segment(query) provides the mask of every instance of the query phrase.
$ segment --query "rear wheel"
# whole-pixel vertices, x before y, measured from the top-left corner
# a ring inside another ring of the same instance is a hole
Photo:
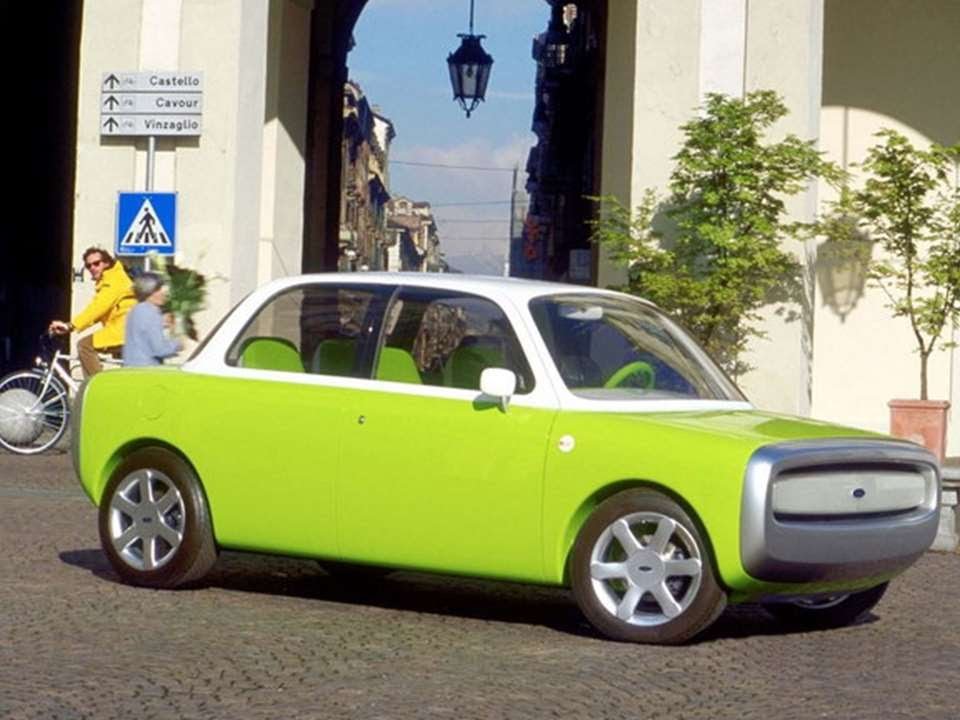
[[[57,378],[36,370],[27,370],[8,375],[0,381],[0,445],[14,453],[28,455],[42,452],[54,446],[63,436],[69,421],[70,410],[67,390]]]
[[[763,603],[763,607],[767,612],[780,621],[791,626],[810,629],[822,629],[842,627],[851,624],[870,610],[880,601],[888,586],[887,582],[869,589],[854,593],[833,595],[810,599],[798,599],[790,601]]]
[[[716,581],[706,545],[697,526],[681,506],[666,496],[650,490],[629,490],[611,497],[598,507],[584,525],[574,546],[571,569],[573,593],[584,615],[602,633],[616,640],[646,643],[675,644],[686,641],[706,628],[719,616],[726,604],[726,596]]]
[[[199,581],[214,566],[217,556],[208,506],[199,480],[186,462],[174,453],[160,448],[145,448],[133,452],[114,471],[101,499],[99,514],[99,530],[102,547],[115,571],[128,583],[155,588],[175,588]]]

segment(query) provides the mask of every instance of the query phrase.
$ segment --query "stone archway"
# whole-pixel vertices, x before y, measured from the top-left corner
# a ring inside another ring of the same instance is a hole
[[[368,0],[332,0],[315,4],[311,17],[311,33],[307,119],[302,266],[302,272],[332,271],[337,269],[340,179],[341,169],[340,138],[343,130],[342,95],[347,76],[346,60],[354,27]]]
[[[521,274],[531,277],[597,282],[596,258],[591,259],[589,232],[584,222],[595,208],[586,198],[600,194],[607,14],[608,0],[525,0],[544,4],[544,32],[552,13],[579,19],[571,36],[573,66],[550,72],[538,55],[536,36],[529,72],[539,77],[537,104],[531,122],[540,141],[527,162],[536,224],[542,223],[537,262]],[[306,134],[302,266],[304,272],[337,270],[342,159],[339,139],[343,133],[342,89],[347,79],[347,61],[353,30],[368,0],[335,0],[315,4],[311,14],[310,60]],[[586,253],[587,274],[575,277],[569,271],[575,256],[581,264]]]
[[[875,125],[896,123],[930,141],[948,145],[960,141],[957,95],[954,91],[958,58],[956,34],[960,20],[960,7],[950,0],[928,0],[922,7],[906,0],[829,0],[825,3],[824,42],[823,107],[836,111],[843,134],[841,160],[860,161],[863,148],[858,146],[856,132],[870,134],[870,116],[877,118]]]

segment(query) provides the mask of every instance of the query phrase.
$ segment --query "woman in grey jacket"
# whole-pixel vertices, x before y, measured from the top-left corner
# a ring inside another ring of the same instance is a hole
[[[164,330],[164,322],[162,308],[168,298],[168,289],[161,275],[151,272],[144,272],[134,280],[134,290],[138,303],[129,313],[126,320],[125,341],[123,351],[123,366],[152,366],[162,364],[163,359],[177,354],[182,348],[182,343],[178,340],[167,336]]]

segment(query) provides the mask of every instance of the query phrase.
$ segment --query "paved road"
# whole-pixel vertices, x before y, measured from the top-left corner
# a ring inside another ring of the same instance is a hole
[[[787,633],[756,608],[731,609],[697,644],[678,648],[639,647],[604,641],[591,633],[564,591],[400,573],[362,587],[339,582],[312,562],[225,553],[205,589],[174,592],[135,589],[118,583],[98,548],[94,509],[80,492],[65,455],[23,458],[0,455],[0,718],[617,718],[960,718],[960,555],[929,554],[896,584],[866,623],[834,632]]]

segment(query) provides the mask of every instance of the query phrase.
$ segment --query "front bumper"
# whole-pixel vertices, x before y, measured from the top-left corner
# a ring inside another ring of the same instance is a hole
[[[741,506],[740,552],[742,565],[749,575],[761,581],[798,583],[855,580],[899,572],[911,565],[933,542],[938,526],[940,482],[939,467],[933,454],[911,443],[889,440],[844,439],[777,443],[757,450],[748,462]],[[790,497],[783,490],[789,478],[793,501],[789,512],[778,512],[774,491],[781,480],[779,498]],[[906,492],[895,484],[913,476],[913,492]],[[839,482],[847,483],[833,501],[822,493],[837,492]],[[795,505],[808,497],[809,513]],[[846,487],[853,487],[852,498],[842,496]],[[803,482],[815,492],[803,494]]]

